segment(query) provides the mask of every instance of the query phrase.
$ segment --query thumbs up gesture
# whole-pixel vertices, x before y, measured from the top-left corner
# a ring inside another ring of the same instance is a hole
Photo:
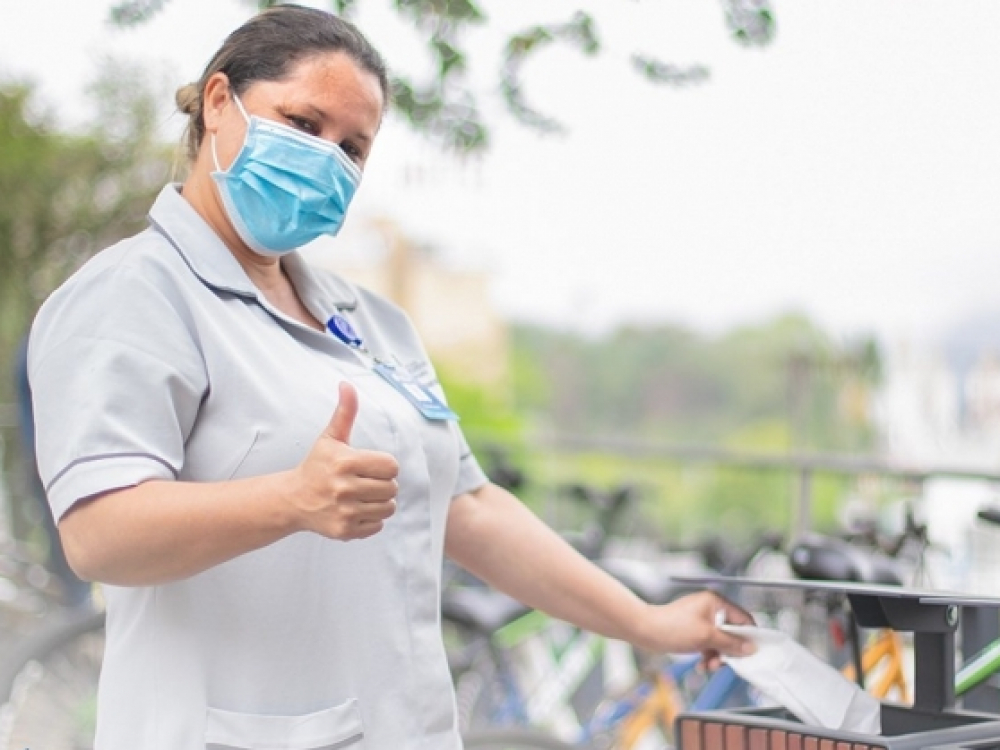
[[[396,507],[398,464],[393,455],[384,452],[354,449],[350,444],[351,433],[358,411],[358,396],[354,387],[345,381],[339,385],[339,403],[329,423],[314,444],[308,456],[292,473],[294,479],[291,500],[299,527],[335,539],[345,540],[366,538],[380,531]]]

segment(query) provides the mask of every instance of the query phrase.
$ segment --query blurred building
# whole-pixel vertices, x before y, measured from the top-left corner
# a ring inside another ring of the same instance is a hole
[[[431,248],[420,245],[406,235],[389,219],[368,219],[351,223],[336,240],[320,239],[307,250],[306,256],[313,264],[330,269],[356,283],[391,299],[407,311],[419,331],[434,363],[460,380],[488,385],[504,382],[508,372],[508,328],[491,302],[489,274],[482,270],[459,268],[447,263]]]
[[[877,417],[884,451],[888,457],[910,462],[946,464],[1000,470],[1000,332],[996,341],[985,340],[974,346],[966,343],[959,347],[948,341],[936,346],[897,343],[886,348],[885,379],[878,398]]]
[[[1000,471],[1000,338],[987,337],[974,341],[963,333],[936,346],[897,343],[886,348],[885,380],[878,397],[876,415],[884,456],[897,463],[923,468],[939,466],[996,472]],[[982,594],[1000,595],[1000,579],[995,575],[1000,563],[1000,528],[978,520],[975,513],[982,507],[1000,504],[1000,488],[985,480],[934,478],[925,481],[920,502],[932,539],[949,550],[948,571],[935,582]]]
[[[963,391],[963,424],[970,434],[985,436],[987,445],[1000,430],[1000,353],[991,349],[982,352],[966,376]]]

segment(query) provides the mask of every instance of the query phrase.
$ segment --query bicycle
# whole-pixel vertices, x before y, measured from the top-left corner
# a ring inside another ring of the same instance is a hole
[[[496,607],[483,603],[479,611],[493,614],[494,631],[486,614],[480,624],[465,622],[476,634],[480,667],[455,675],[462,727],[467,731],[483,725],[512,727],[543,726],[573,747],[637,749],[642,738],[658,735],[664,742],[671,736],[675,716],[686,707],[717,708],[751,704],[750,687],[726,666],[707,676],[699,669],[700,655],[639,659],[643,663],[629,680],[629,685],[605,696],[594,710],[580,711],[573,699],[584,678],[600,660],[606,642],[591,634],[575,631],[559,658],[549,659],[537,683],[525,683],[509,650],[520,642],[543,643],[552,620],[537,612],[524,613],[509,605],[505,619],[496,617],[503,611],[503,595],[485,592],[465,596],[497,597]],[[781,542],[779,537],[767,534],[751,551],[728,561],[735,571],[743,568],[763,549],[771,550]],[[617,569],[607,561],[597,560],[613,574],[629,573],[619,578],[636,591],[635,567]],[[660,581],[661,603],[694,589],[688,586],[665,585]],[[554,711],[564,711],[570,703],[576,710],[568,718],[561,713],[556,721]],[[446,619],[453,619],[452,606],[446,598]],[[481,702],[469,703],[472,694]],[[466,690],[468,680],[475,687]]]
[[[792,570],[799,579],[881,584],[897,586],[907,585],[929,588],[930,575],[926,567],[925,554],[932,546],[926,525],[917,523],[911,507],[906,506],[904,529],[897,535],[887,538],[879,536],[873,526],[842,538],[813,534],[806,535],[791,546],[789,557]],[[832,653],[825,642],[811,641],[812,650],[831,661],[840,661],[842,674],[881,700],[892,700],[906,705],[912,700],[907,675],[907,647],[899,634],[892,630],[879,630],[869,634],[866,644],[862,647],[861,634],[851,613],[844,608],[842,596],[820,592],[812,594],[811,601],[819,604],[821,613],[811,615],[812,626],[825,625],[833,647]],[[849,660],[842,655],[848,645],[850,649]]]
[[[447,576],[452,583],[444,589],[442,600],[442,621],[458,698],[460,726],[465,730],[478,726],[509,725],[541,725],[568,737],[580,730],[579,716],[589,715],[603,696],[604,667],[613,661],[631,670],[623,644],[610,644],[596,635],[579,631],[526,608],[464,576],[466,586],[454,585],[464,578],[460,573]],[[599,558],[610,534],[637,496],[633,485],[621,485],[607,490],[583,484],[560,485],[556,491],[590,511],[592,516],[580,532],[564,535],[581,553],[592,559]],[[626,679],[632,681],[633,669]]]
[[[622,650],[618,645],[607,648],[604,640],[590,633],[584,633],[528,609],[446,564],[442,601],[442,625],[458,698],[460,727],[502,724],[545,725],[569,735],[580,725],[572,710],[588,714],[603,696],[602,671],[605,660],[615,658],[621,666],[624,656],[608,656]],[[576,549],[590,559],[599,558],[610,535],[637,498],[636,487],[626,484],[607,489],[576,483],[557,486],[556,493],[577,503],[591,514],[582,531],[563,534]],[[521,487],[525,476],[508,468],[498,480],[512,475]],[[575,709],[567,708],[570,698],[575,698]],[[493,465],[507,466],[494,456]]]
[[[549,659],[544,653],[554,628],[569,628],[536,611],[519,612],[516,603],[495,591],[465,591],[464,614],[457,613],[460,605],[449,598],[443,610],[444,618],[475,630],[475,638],[469,641],[463,665],[456,667],[455,683],[460,725],[466,733],[503,727],[510,729],[542,728],[573,747],[604,748],[613,746],[625,749],[637,747],[640,739],[654,730],[668,736],[677,713],[689,706],[708,708],[748,704],[747,685],[727,666],[707,676],[698,669],[702,656],[694,655],[649,660],[629,689],[612,698],[605,697],[592,676],[606,654],[607,640],[574,628],[559,654]],[[543,651],[532,655],[531,663],[544,666],[527,675],[513,650],[527,642]],[[477,608],[483,619],[473,624],[471,612]],[[591,697],[581,701],[578,696],[589,687]],[[500,626],[491,633],[489,625]]]

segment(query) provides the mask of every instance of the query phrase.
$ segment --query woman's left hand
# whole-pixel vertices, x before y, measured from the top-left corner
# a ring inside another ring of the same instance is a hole
[[[684,596],[666,605],[648,605],[646,617],[642,627],[643,637],[639,645],[657,653],[683,653],[702,652],[706,665],[713,669],[721,664],[720,655],[745,656],[753,652],[755,648],[752,642],[720,629],[717,623],[724,622],[730,624],[754,624],[752,616],[737,605],[712,592],[705,591]]]

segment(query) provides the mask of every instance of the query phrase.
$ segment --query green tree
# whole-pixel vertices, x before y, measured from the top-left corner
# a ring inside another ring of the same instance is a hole
[[[707,336],[677,325],[629,326],[596,340],[534,326],[515,326],[512,339],[515,356],[536,363],[535,386],[531,398],[541,419],[557,431],[641,435],[690,443],[727,443],[733,435],[762,434],[754,426],[779,424],[783,444],[758,446],[763,449],[812,448],[834,450],[866,449],[871,436],[866,405],[868,394],[877,381],[880,368],[878,348],[870,338],[838,343],[802,315],[786,315],[759,324],[740,327],[717,337]],[[552,394],[546,404],[538,404],[537,393]],[[516,392],[516,403],[524,403],[524,397]]]
[[[489,142],[489,127],[482,116],[478,98],[468,83],[469,53],[465,43],[468,29],[489,22],[481,3],[473,0],[391,0],[390,6],[402,20],[415,25],[424,35],[434,74],[427,80],[418,80],[404,72],[396,72],[392,81],[394,107],[412,127],[449,147],[470,151],[485,148]],[[508,37],[497,65],[497,88],[508,111],[521,123],[543,132],[560,131],[563,125],[528,103],[521,71],[534,56],[555,44],[564,44],[591,58],[602,52],[598,18],[577,9],[564,22],[533,24]],[[721,0],[726,26],[736,43],[759,46],[769,43],[775,34],[775,18],[769,0]],[[666,62],[651,53],[635,52],[630,59],[635,71],[650,82],[670,86],[681,86],[705,81],[710,70],[703,64],[680,65]],[[166,6],[169,0],[119,0],[110,9],[110,21],[121,26],[136,26],[147,22]],[[359,0],[330,0],[333,11],[350,18],[362,4]],[[281,4],[281,0],[242,0],[249,8],[262,9]]]
[[[108,60],[104,62],[89,94],[97,109],[92,123],[80,133],[61,133],[39,103],[32,85],[21,82],[0,83],[0,193],[5,197],[0,203],[0,365],[4,373],[12,373],[12,351],[26,330],[40,301],[84,260],[99,249],[142,227],[151,198],[167,178],[171,154],[156,139],[158,117],[149,81],[140,69]],[[4,392],[9,393],[10,377],[2,378]]]
[[[515,379],[515,404],[532,403],[535,420],[561,435],[649,437],[663,443],[719,445],[752,453],[785,453],[791,450],[859,451],[871,447],[872,427],[864,403],[881,370],[879,349],[869,336],[840,342],[802,315],[789,314],[713,336],[675,325],[628,326],[596,340],[536,326],[515,326],[511,337],[514,356],[533,365],[535,371],[527,399],[522,397]],[[586,453],[534,452],[527,469],[549,484],[581,480],[608,487],[626,480],[643,486],[641,515],[634,531],[673,540],[697,538],[709,532],[722,534],[731,544],[746,541],[757,531],[786,529],[792,518],[792,503],[798,492],[798,477],[791,471],[695,464],[594,451]],[[820,473],[813,480],[813,521],[820,529],[834,525],[837,508],[853,481]]]

